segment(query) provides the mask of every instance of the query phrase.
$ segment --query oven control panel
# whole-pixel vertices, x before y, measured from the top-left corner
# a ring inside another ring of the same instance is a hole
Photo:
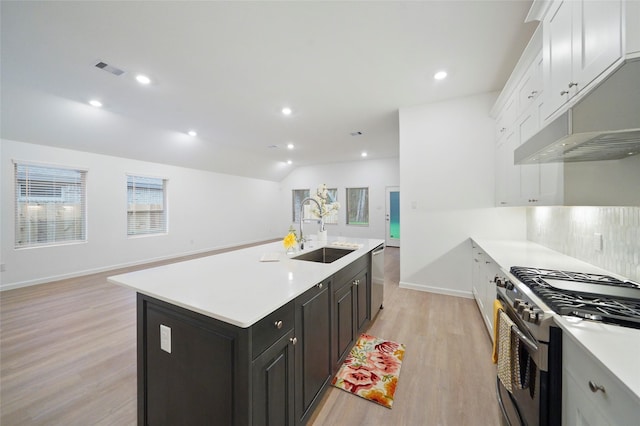
[[[519,316],[525,321],[532,323],[538,324],[542,318],[543,314],[543,311],[530,303],[524,300],[516,298],[514,301],[514,308]]]

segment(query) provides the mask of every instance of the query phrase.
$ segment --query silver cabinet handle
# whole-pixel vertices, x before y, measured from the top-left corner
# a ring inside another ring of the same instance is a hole
[[[282,329],[283,325],[283,321],[279,320],[274,322],[274,326],[278,329]]]
[[[360,280],[356,280],[352,283],[356,286],[358,286],[360,282]]]
[[[295,345],[297,344],[297,338],[295,337],[293,337],[289,339],[292,344]]]
[[[565,90],[564,90],[560,92],[560,96],[565,96],[563,95],[569,94],[569,91]]]
[[[568,85],[569,88],[571,88],[578,85],[578,83],[572,82],[571,81]]]
[[[488,261],[485,261],[485,264],[489,264],[492,262]]]
[[[536,91],[532,91],[530,95],[529,94],[528,99],[531,99],[535,97],[538,92]]]
[[[320,283],[316,285],[317,288],[322,289],[323,287],[323,283]]]
[[[593,381],[589,381],[588,383],[590,390],[594,393],[601,391],[604,393],[606,393],[604,386],[595,384]]]

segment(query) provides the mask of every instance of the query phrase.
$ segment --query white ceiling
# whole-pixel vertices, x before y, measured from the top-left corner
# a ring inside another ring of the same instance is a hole
[[[189,2],[185,1],[125,2],[90,1],[76,2],[14,2],[2,0],[1,16],[2,138],[278,181],[297,166],[342,161],[361,161],[360,152],[368,151],[368,159],[399,157],[398,108],[501,89],[533,31],[535,23],[523,23],[532,1],[395,1]],[[127,71],[119,78],[93,66],[100,60]],[[150,75],[153,84],[143,87],[134,80],[137,73]],[[446,68],[449,78],[435,82],[432,74]],[[98,98],[105,104],[100,110],[86,104],[89,99]],[[294,114],[283,116],[281,108],[291,106]],[[198,130],[195,138],[184,134],[189,129]],[[295,150],[285,148],[288,142],[295,144]],[[349,135],[361,130],[362,136]]]

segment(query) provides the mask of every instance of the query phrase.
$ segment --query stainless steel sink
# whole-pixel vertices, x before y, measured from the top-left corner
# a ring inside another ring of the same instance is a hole
[[[292,259],[309,261],[323,263],[331,263],[345,256],[354,251],[353,249],[347,249],[328,247],[324,247],[293,257]]]

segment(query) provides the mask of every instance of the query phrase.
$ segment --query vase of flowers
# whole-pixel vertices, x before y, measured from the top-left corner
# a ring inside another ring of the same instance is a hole
[[[325,227],[325,221],[323,219],[337,212],[341,205],[335,200],[331,198],[326,184],[321,184],[316,188],[316,193],[313,197],[318,203],[321,206],[319,211],[317,206],[313,206],[312,212],[315,216],[321,219],[320,229],[318,233],[318,240],[321,242],[326,242],[327,238],[327,231]]]
[[[283,242],[284,248],[285,246],[286,253],[290,255],[295,253],[298,242],[298,238],[295,230],[292,225],[289,228],[288,234],[284,237]]]

